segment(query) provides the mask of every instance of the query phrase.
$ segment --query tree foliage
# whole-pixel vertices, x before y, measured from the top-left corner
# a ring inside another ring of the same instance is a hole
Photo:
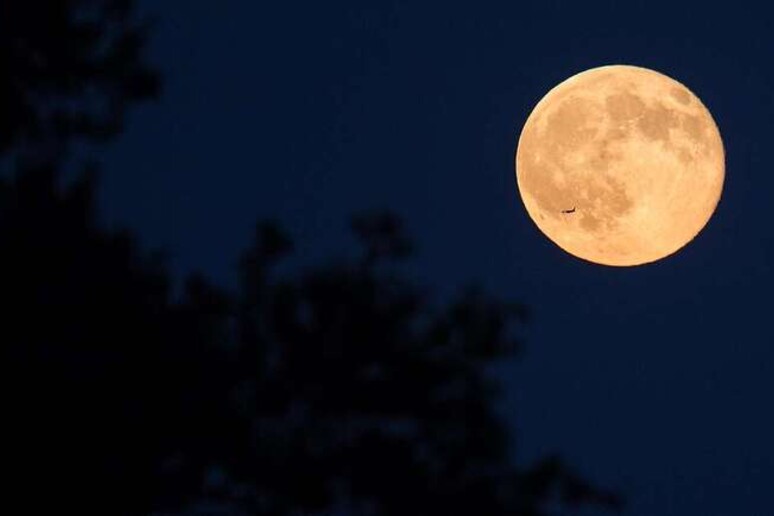
[[[228,293],[198,274],[187,278],[181,295],[173,295],[163,258],[144,253],[130,232],[104,230],[95,213],[96,166],[85,166],[75,182],[64,186],[60,180],[63,152],[72,142],[108,138],[119,132],[128,105],[158,92],[158,77],[141,59],[146,28],[133,20],[129,0],[8,0],[0,8],[0,144],[0,154],[27,153],[8,178],[0,178],[0,284],[5,310],[0,334],[5,366],[4,432],[8,448],[3,461],[11,477],[6,504],[28,513],[73,512],[85,514],[321,514],[394,515],[468,514],[546,516],[554,502],[618,507],[620,499],[583,481],[554,456],[532,465],[513,465],[509,429],[493,409],[500,386],[487,367],[518,353],[518,329],[525,321],[526,309],[468,288],[446,306],[433,306],[426,291],[400,277],[398,262],[410,256],[412,247],[398,219],[386,212],[354,217],[351,228],[362,244],[359,257],[282,276],[276,266],[292,251],[292,242],[276,223],[259,223],[241,261],[239,290]]]
[[[143,53],[148,24],[135,20],[132,14],[133,0],[4,0],[0,5],[0,125],[0,155],[14,149],[23,151],[39,160],[43,153],[48,159],[59,157],[69,143],[76,140],[101,142],[118,134],[123,126],[125,113],[132,103],[155,96],[160,90],[159,76],[144,60]]]
[[[450,512],[537,515],[558,495],[567,502],[615,505],[617,499],[582,482],[553,457],[524,470],[509,463],[509,431],[492,408],[499,387],[486,366],[514,354],[520,345],[512,330],[522,322],[526,311],[470,289],[443,309],[433,310],[421,290],[401,280],[391,265],[392,251],[406,241],[395,219],[382,215],[355,223],[363,239],[363,258],[313,269],[291,277],[275,277],[272,269],[292,245],[275,225],[260,224],[241,264],[241,291],[229,295],[196,275],[188,279],[181,299],[171,299],[168,278],[159,263],[142,256],[129,234],[107,232],[96,226],[93,213],[94,183],[88,177],[66,188],[57,186],[55,169],[39,169],[3,186],[0,225],[0,244],[4,250],[3,295],[14,313],[2,327],[12,395],[6,412],[14,453],[7,460],[33,499],[41,487],[68,506],[115,514],[143,514],[153,509],[182,512],[212,502],[258,514],[293,514],[347,508],[348,514],[446,514]]]

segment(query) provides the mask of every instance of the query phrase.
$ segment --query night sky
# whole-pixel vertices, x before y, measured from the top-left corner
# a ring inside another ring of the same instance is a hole
[[[163,98],[133,111],[126,133],[104,155],[103,211],[110,222],[135,228],[147,246],[165,246],[177,276],[198,268],[223,285],[233,286],[238,253],[248,244],[255,221],[263,216],[279,219],[295,239],[298,264],[355,251],[348,230],[348,216],[363,209],[390,208],[403,217],[418,249],[406,272],[443,296],[472,281],[503,298],[525,302],[534,312],[521,362],[503,367],[506,389],[503,409],[516,426],[518,461],[556,450],[593,482],[622,491],[632,516],[717,516],[770,514],[774,458],[774,419],[770,397],[774,390],[774,332],[769,302],[774,284],[771,199],[774,188],[774,25],[772,13],[733,2],[526,2],[295,2],[145,0],[142,11],[156,19],[149,55],[165,77]],[[699,96],[717,121],[726,149],[726,181],[720,204],[709,224],[689,246],[659,263],[622,269],[593,265],[570,256],[546,239],[529,219],[515,186],[513,159],[519,131],[536,102],[553,86],[585,68],[618,63],[650,67],[682,82]]]

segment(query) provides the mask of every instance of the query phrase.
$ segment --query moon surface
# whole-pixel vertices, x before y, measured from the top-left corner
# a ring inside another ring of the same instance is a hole
[[[695,94],[676,80],[650,69],[626,65],[611,65],[591,69],[572,76],[549,91],[538,103],[528,118],[519,137],[515,160],[517,185],[528,214],[542,232],[562,249],[584,260],[611,266],[633,266],[656,261],[674,253],[692,240],[708,222],[719,202],[725,175],[725,157],[720,133],[710,113]]]

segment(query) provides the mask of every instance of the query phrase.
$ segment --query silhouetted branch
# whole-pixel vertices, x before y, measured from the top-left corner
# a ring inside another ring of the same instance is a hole
[[[144,45],[147,39],[148,24],[134,19],[131,1],[100,0],[41,0],[34,2],[19,0],[6,0],[0,7],[0,106],[0,156],[13,148],[23,152],[25,159],[58,160],[67,149],[69,143],[76,139],[100,142],[113,137],[121,130],[127,108],[136,101],[155,97],[160,91],[159,76],[143,60]]]

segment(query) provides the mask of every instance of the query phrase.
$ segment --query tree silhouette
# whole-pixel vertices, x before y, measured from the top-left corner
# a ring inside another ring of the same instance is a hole
[[[487,366],[518,351],[519,343],[515,331],[527,315],[523,305],[502,303],[474,289],[465,290],[455,302],[433,312],[423,291],[399,278],[393,263],[406,256],[410,245],[396,218],[384,212],[354,219],[352,228],[362,241],[362,258],[309,271],[293,279],[273,279],[271,268],[292,245],[275,225],[258,225],[252,246],[244,255],[236,321],[235,348],[241,368],[236,401],[254,438],[222,471],[235,479],[244,478],[255,489],[247,507],[261,514],[311,513],[336,507],[347,514],[433,514],[466,513],[539,515],[552,500],[571,505],[590,503],[617,508],[621,502],[615,495],[594,488],[569,471],[557,457],[549,457],[528,469],[517,469],[508,461],[508,430],[492,409],[498,383],[486,374]]]
[[[351,228],[361,243],[361,256],[281,277],[276,269],[293,245],[276,223],[260,222],[240,263],[239,291],[225,292],[200,275],[189,276],[180,295],[174,297],[162,255],[144,253],[130,232],[102,229],[95,214],[96,165],[85,165],[75,181],[65,185],[60,178],[67,146],[78,140],[100,140],[118,133],[127,106],[158,91],[158,79],[141,61],[144,27],[132,21],[130,0],[48,0],[35,4],[19,0],[0,3],[0,68],[7,79],[0,84],[0,154],[17,156],[12,176],[0,179],[0,282],[5,310],[0,337],[7,371],[3,420],[8,449],[3,460],[11,479],[6,504],[31,514],[51,511],[127,515],[158,514],[470,514],[547,516],[553,503],[619,508],[618,496],[589,485],[553,456],[526,467],[509,462],[509,430],[493,409],[499,386],[487,367],[519,352],[518,329],[527,317],[524,306],[502,302],[471,287],[447,306],[434,307],[427,292],[401,278],[399,261],[410,256],[412,246],[398,219],[386,212],[354,217]]]
[[[241,292],[231,297],[197,276],[190,277],[181,300],[170,301],[167,277],[158,263],[141,257],[129,234],[111,234],[96,227],[93,212],[94,182],[88,176],[65,189],[57,186],[52,168],[25,174],[2,189],[0,242],[4,250],[3,293],[14,314],[3,327],[12,397],[5,414],[15,447],[8,461],[20,482],[36,490],[42,485],[64,505],[120,514],[142,514],[153,508],[174,511],[213,500],[259,514],[292,514],[344,507],[348,514],[441,514],[456,510],[473,513],[538,515],[557,493],[566,502],[617,505],[617,497],[588,486],[553,457],[523,471],[508,463],[508,431],[492,410],[497,383],[485,374],[487,365],[519,350],[510,329],[524,319],[524,307],[504,304],[471,289],[438,313],[429,309],[423,292],[400,280],[390,264],[406,242],[395,219],[385,215],[357,220],[355,225],[364,242],[363,259],[309,271],[294,279],[273,279],[272,268],[291,244],[275,225],[259,224],[252,247],[243,256]]]
[[[4,306],[11,307],[11,316],[4,319],[2,339],[7,358],[10,402],[4,417],[13,445],[7,464],[20,484],[13,494],[24,497],[24,506],[56,499],[65,507],[89,506],[92,502],[106,513],[116,513],[114,500],[121,500],[127,514],[136,514],[145,504],[137,495],[147,496],[147,484],[162,443],[156,441],[148,422],[165,414],[155,397],[146,392],[160,382],[151,375],[169,374],[154,356],[164,333],[166,302],[166,277],[138,259],[131,237],[127,233],[106,234],[93,227],[92,184],[83,178],[63,194],[56,189],[54,168],[30,170],[3,188],[0,240],[3,251],[2,279]]]
[[[104,141],[121,132],[125,111],[133,102],[155,96],[159,90],[158,74],[143,62],[142,55],[148,25],[133,19],[133,0],[4,0],[0,5],[0,116],[0,155],[13,149],[37,160],[59,158],[73,140]]]

